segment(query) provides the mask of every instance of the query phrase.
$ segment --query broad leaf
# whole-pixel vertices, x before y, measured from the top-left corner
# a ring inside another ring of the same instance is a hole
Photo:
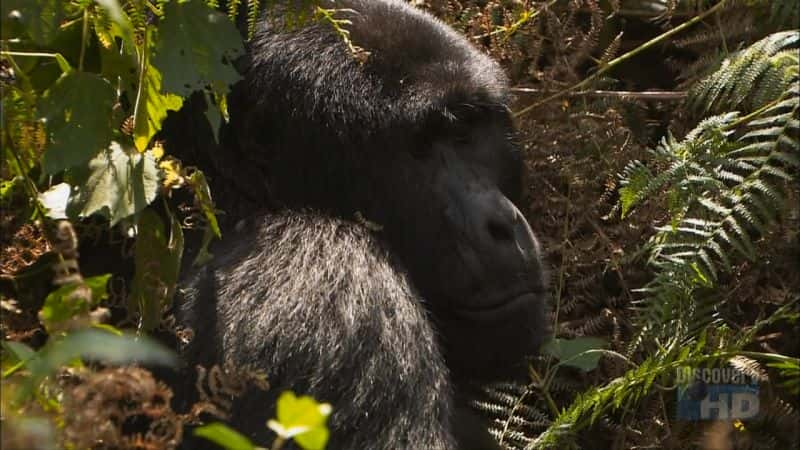
[[[157,68],[148,65],[141,87],[142,95],[135,117],[134,140],[136,148],[140,151],[144,151],[153,136],[160,130],[169,110],[177,111],[181,108],[183,100],[180,96],[167,93],[161,94],[162,77]]]
[[[165,16],[159,27],[160,36],[152,63],[158,68],[163,76],[162,90],[186,97],[194,91],[210,86],[220,86],[227,92],[227,87],[241,78],[231,63],[244,52],[241,36],[234,25],[225,15],[210,8],[201,0],[183,2],[172,1],[165,6]]]
[[[111,114],[115,99],[115,91],[108,81],[97,75],[73,70],[63,75],[46,93],[39,107],[40,113],[47,122],[47,128],[50,134],[50,142],[44,154],[43,169],[47,174],[54,174],[66,169],[80,165],[88,161],[109,143],[111,138]]]
[[[285,391],[280,395],[277,405],[277,420],[268,421],[268,427],[274,431],[281,437],[285,439],[293,438],[298,445],[307,450],[320,450],[324,448],[330,435],[326,425],[327,419],[331,412],[331,404],[319,403],[311,397],[307,396],[296,397],[292,391]]]
[[[37,375],[48,375],[58,368],[79,357],[90,360],[96,360],[108,364],[146,363],[156,365],[173,366],[178,362],[174,353],[155,340],[145,336],[137,336],[129,334],[117,335],[102,331],[89,329],[74,332],[47,346],[41,353],[42,358],[38,363],[44,364],[31,370]]]
[[[24,388],[19,395],[23,399],[33,394],[43,379],[54,374],[57,370],[79,359],[98,361],[111,365],[138,364],[169,366],[175,367],[178,361],[174,353],[152,338],[127,334],[119,335],[93,329],[84,329],[67,334],[60,338],[52,336],[44,348],[24,361],[31,375],[26,381]]]
[[[3,351],[0,355],[2,367],[2,377],[8,377],[26,364],[30,360],[36,356],[36,352],[32,348],[25,344],[13,341],[7,341],[3,340],[0,344],[2,347]]]
[[[574,367],[586,372],[594,370],[598,365],[602,352],[594,351],[603,349],[607,343],[603,339],[591,337],[580,337],[573,339],[561,339],[555,338],[545,344],[542,350],[559,360],[564,365]]]
[[[227,450],[252,450],[256,449],[253,443],[243,435],[223,424],[219,423],[212,423],[198,428],[194,430],[194,435],[208,440]]]
[[[148,152],[142,154],[131,148],[123,149],[117,142],[112,142],[109,148],[103,151],[90,161],[88,171],[83,177],[77,175],[78,180],[72,182],[77,189],[70,198],[70,204],[67,212],[70,217],[86,217],[96,213],[108,217],[112,226],[122,219],[130,216],[142,210],[155,199],[159,186],[159,174],[154,157]]]

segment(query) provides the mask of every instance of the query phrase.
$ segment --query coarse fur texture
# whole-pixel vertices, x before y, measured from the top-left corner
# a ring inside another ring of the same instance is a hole
[[[237,400],[231,421],[255,436],[258,442],[268,443],[270,433],[264,425],[276,396],[287,388],[337,405],[328,425],[334,431],[328,448],[453,448],[449,425],[452,393],[448,373],[420,298],[402,272],[392,262],[389,254],[364,227],[332,218],[304,214],[291,213],[271,216],[234,235],[217,258],[186,283],[183,322],[203,325],[184,353],[188,359],[197,362],[219,362],[267,370],[272,387],[266,396],[251,396]],[[205,294],[214,292],[217,301]],[[387,377],[391,377],[391,386],[386,385]]]
[[[300,28],[286,27],[277,13],[263,20],[241,65],[244,77],[230,95],[231,123],[220,130],[220,148],[209,148],[210,133],[184,133],[203,122],[188,114],[173,115],[168,126],[182,135],[172,153],[197,163],[209,174],[218,205],[225,211],[225,238],[212,249],[217,258],[185,280],[176,313],[180,323],[195,330],[196,337],[185,353],[190,364],[230,363],[266,371],[273,388],[264,396],[243,396],[234,406],[232,424],[264,445],[270,441],[264,425],[281,390],[290,389],[332,403],[331,449],[439,449],[496,448],[480,420],[464,407],[471,383],[524,374],[525,358],[535,353],[545,334],[546,282],[538,241],[517,207],[521,190],[522,167],[509,112],[506,81],[498,66],[448,27],[399,0],[344,0],[331,3],[352,23],[348,27],[353,42],[365,50],[366,59],[357,59],[328,24],[320,23]],[[244,233],[229,231],[240,220],[247,222]]]

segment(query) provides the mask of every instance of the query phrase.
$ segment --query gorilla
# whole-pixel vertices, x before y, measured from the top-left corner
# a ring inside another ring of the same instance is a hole
[[[262,18],[242,66],[243,78],[229,96],[230,123],[220,131],[220,150],[191,154],[212,177],[212,189],[231,226],[213,249],[214,260],[184,278],[175,308],[178,322],[196,332],[184,355],[191,364],[225,363],[265,371],[272,386],[268,393],[240,397],[233,406],[231,424],[263,445],[273,440],[264,422],[274,415],[274,401],[287,388],[332,404],[330,449],[442,449],[497,448],[480,419],[465,406],[472,385],[524,373],[526,356],[534,355],[545,334],[546,280],[538,242],[519,210],[523,171],[520,152],[515,145],[507,84],[499,66],[438,20],[398,0],[343,0],[333,2],[360,53],[358,58],[331,26],[320,22],[297,28],[288,26],[278,13]]]

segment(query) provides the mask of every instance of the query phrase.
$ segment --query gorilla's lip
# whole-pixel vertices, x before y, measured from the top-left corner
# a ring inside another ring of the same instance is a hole
[[[487,302],[478,306],[454,308],[454,313],[459,317],[473,321],[494,321],[508,317],[511,315],[529,308],[541,301],[544,295],[544,291],[532,290],[519,294],[502,297],[499,301]]]

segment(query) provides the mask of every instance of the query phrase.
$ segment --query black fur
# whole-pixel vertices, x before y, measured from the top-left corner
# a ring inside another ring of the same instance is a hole
[[[267,215],[260,223],[232,236],[218,257],[186,284],[183,323],[195,325],[196,336],[185,353],[188,359],[197,362],[225,362],[267,370],[272,387],[267,397],[257,396],[240,399],[231,422],[256,436],[263,445],[269,442],[265,421],[275,412],[270,403],[286,388],[336,405],[329,424],[333,431],[329,448],[452,448],[449,425],[452,387],[431,326],[426,319],[421,299],[378,241],[363,227],[331,218],[302,214]]]
[[[281,390],[289,388],[333,404],[330,449],[418,449],[493,448],[484,425],[464,407],[469,383],[513,375],[536,350],[544,334],[545,279],[537,241],[515,205],[521,190],[521,164],[508,111],[506,82],[498,66],[442,23],[398,0],[343,0],[334,3],[352,23],[348,28],[354,43],[370,53],[364,62],[357,60],[327,24],[287,30],[278,19],[264,21],[249,49],[244,79],[230,96],[231,124],[220,131],[223,150],[209,149],[199,136],[186,136],[176,153],[199,164],[212,175],[212,187],[230,225],[263,207],[273,211],[250,218],[244,232],[227,231],[210,264],[187,279],[178,302],[178,319],[197,333],[186,354],[191,363],[227,362],[266,370],[274,387],[265,397],[245,397],[236,404],[232,424],[265,444],[268,440],[264,422],[274,413],[273,402]],[[173,118],[172,129],[186,129],[189,118]],[[372,224],[353,224],[355,217],[364,218]]]

